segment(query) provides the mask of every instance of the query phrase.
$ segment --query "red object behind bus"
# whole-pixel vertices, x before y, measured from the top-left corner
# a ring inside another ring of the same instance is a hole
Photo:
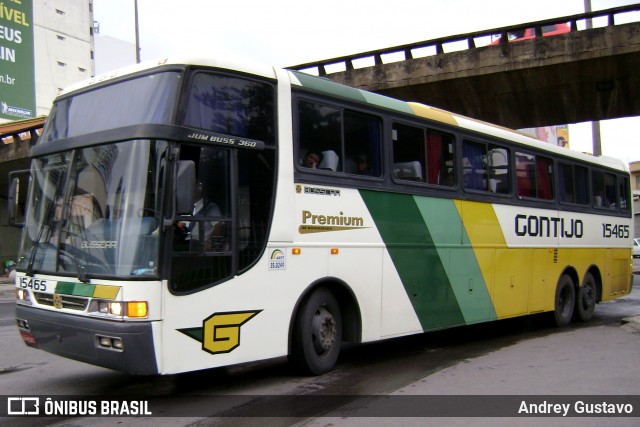
[[[534,28],[528,28],[526,29],[507,33],[509,42],[518,41],[531,39],[535,38],[536,34]],[[555,24],[553,25],[547,25],[542,27],[543,36],[550,36],[567,33],[571,31],[570,27],[565,24]],[[500,38],[498,38],[489,45],[495,45],[500,43]]]

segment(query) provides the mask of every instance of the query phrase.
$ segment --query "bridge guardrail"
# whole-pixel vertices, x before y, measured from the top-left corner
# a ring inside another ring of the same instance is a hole
[[[579,31],[578,22],[607,17],[607,26],[616,25],[615,20],[616,15],[632,12],[640,11],[640,4],[625,6],[567,16],[504,27],[439,38],[365,52],[286,67],[289,69],[315,73],[320,76],[327,76],[327,67],[332,66],[339,69],[335,72],[349,71],[356,69],[354,62],[369,59],[369,63],[373,58],[373,64],[368,66],[384,65],[383,56],[405,57],[401,59],[395,59],[388,62],[414,59],[414,51],[421,49],[435,50],[435,54],[445,54],[445,45],[467,42],[467,49],[476,49],[476,39],[500,35],[500,46],[508,44],[508,33],[513,33],[531,28],[535,29],[536,38],[543,36],[542,28],[549,25],[562,24],[569,24],[571,32]],[[356,68],[367,68],[366,64]]]

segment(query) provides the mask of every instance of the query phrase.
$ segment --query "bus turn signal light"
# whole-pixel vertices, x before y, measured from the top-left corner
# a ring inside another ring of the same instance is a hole
[[[126,313],[127,317],[136,318],[146,318],[148,315],[148,305],[146,301],[130,301],[125,304],[127,308]]]

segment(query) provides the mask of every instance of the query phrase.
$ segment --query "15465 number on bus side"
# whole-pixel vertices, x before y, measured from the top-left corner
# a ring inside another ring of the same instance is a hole
[[[602,238],[629,238],[630,234],[629,225],[625,225],[602,223]]]

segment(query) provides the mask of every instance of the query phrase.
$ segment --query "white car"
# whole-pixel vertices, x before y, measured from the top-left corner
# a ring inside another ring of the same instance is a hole
[[[640,238],[636,238],[634,239],[633,250],[633,258],[640,258]]]

